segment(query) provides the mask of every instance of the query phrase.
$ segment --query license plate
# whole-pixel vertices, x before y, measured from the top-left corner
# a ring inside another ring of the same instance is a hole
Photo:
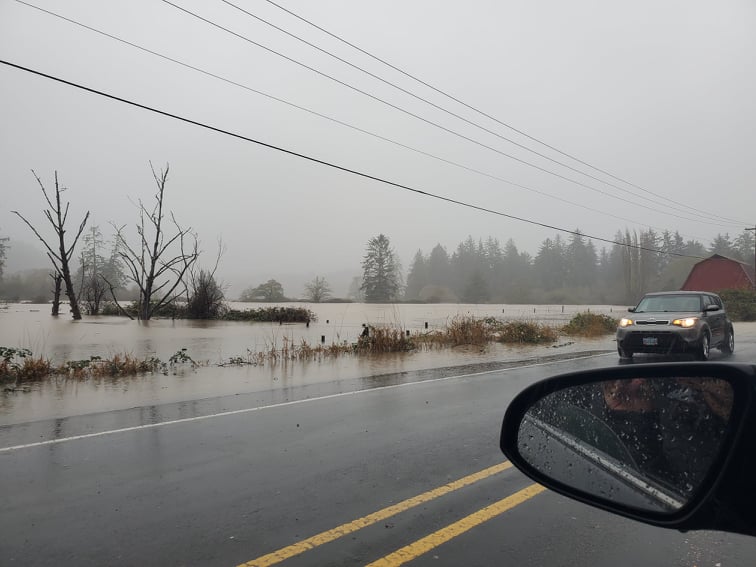
[[[643,337],[642,342],[644,346],[657,346],[658,344],[658,338],[656,337]]]

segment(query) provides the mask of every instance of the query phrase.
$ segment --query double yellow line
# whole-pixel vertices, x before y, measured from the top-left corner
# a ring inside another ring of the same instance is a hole
[[[511,463],[505,462],[472,474],[339,526],[312,536],[286,547],[244,563],[238,567],[267,567],[278,563],[381,521],[422,504],[494,475],[512,467]],[[370,566],[396,566],[410,561],[449,540],[498,515],[531,498],[545,489],[541,486],[533,484],[452,524],[441,529],[370,564]]]

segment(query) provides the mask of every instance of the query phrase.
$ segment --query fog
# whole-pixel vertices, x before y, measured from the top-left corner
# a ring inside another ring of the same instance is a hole
[[[282,6],[507,124],[632,184],[609,177],[476,113],[330,37],[263,0],[237,0],[236,5],[488,129],[617,187],[572,171],[459,120],[281,33],[222,2],[176,1],[177,5],[462,136],[445,131],[288,61],[162,2],[33,1],[35,5],[228,79],[413,148],[488,174],[480,175],[193,71],[11,0],[1,0],[0,7],[0,59],[295,152],[427,192],[545,224],[611,240],[619,228],[673,230],[707,244],[718,233],[737,234],[754,223],[756,166],[752,146],[756,123],[756,5],[748,0],[719,3],[692,1],[613,3],[582,0],[530,2],[311,2],[282,0]],[[180,223],[197,231],[209,265],[219,237],[228,245],[219,273],[235,292],[273,277],[286,284],[326,274],[336,294],[345,294],[351,275],[358,275],[366,241],[380,232],[389,236],[406,269],[418,247],[427,253],[438,241],[450,250],[468,236],[514,239],[520,249],[536,254],[540,242],[557,231],[437,200],[91,94],[0,64],[0,233],[25,250],[15,267],[32,257],[33,235],[11,211],[16,210],[41,225],[43,202],[31,168],[50,186],[56,169],[71,203],[70,217],[76,226],[87,210],[108,237],[111,225],[134,225],[137,200],[150,201],[155,189],[149,162],[159,169],[171,164],[166,201]],[[594,188],[590,189],[508,158],[481,144]],[[499,181],[494,176],[529,187],[530,191]]]

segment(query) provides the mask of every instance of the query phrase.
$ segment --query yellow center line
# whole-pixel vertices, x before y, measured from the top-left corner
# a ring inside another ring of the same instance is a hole
[[[543,486],[533,484],[508,497],[486,507],[466,517],[408,545],[368,565],[367,567],[396,567],[408,562],[483,523],[522,503],[545,490]]]
[[[508,461],[482,470],[426,492],[357,519],[353,521],[315,535],[291,545],[239,565],[239,567],[263,567],[270,566],[337,539],[412,508],[501,472],[513,466]]]

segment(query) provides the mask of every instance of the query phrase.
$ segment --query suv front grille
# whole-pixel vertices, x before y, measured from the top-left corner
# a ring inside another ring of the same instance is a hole
[[[635,323],[637,325],[667,325],[669,324],[669,320],[636,320]]]

